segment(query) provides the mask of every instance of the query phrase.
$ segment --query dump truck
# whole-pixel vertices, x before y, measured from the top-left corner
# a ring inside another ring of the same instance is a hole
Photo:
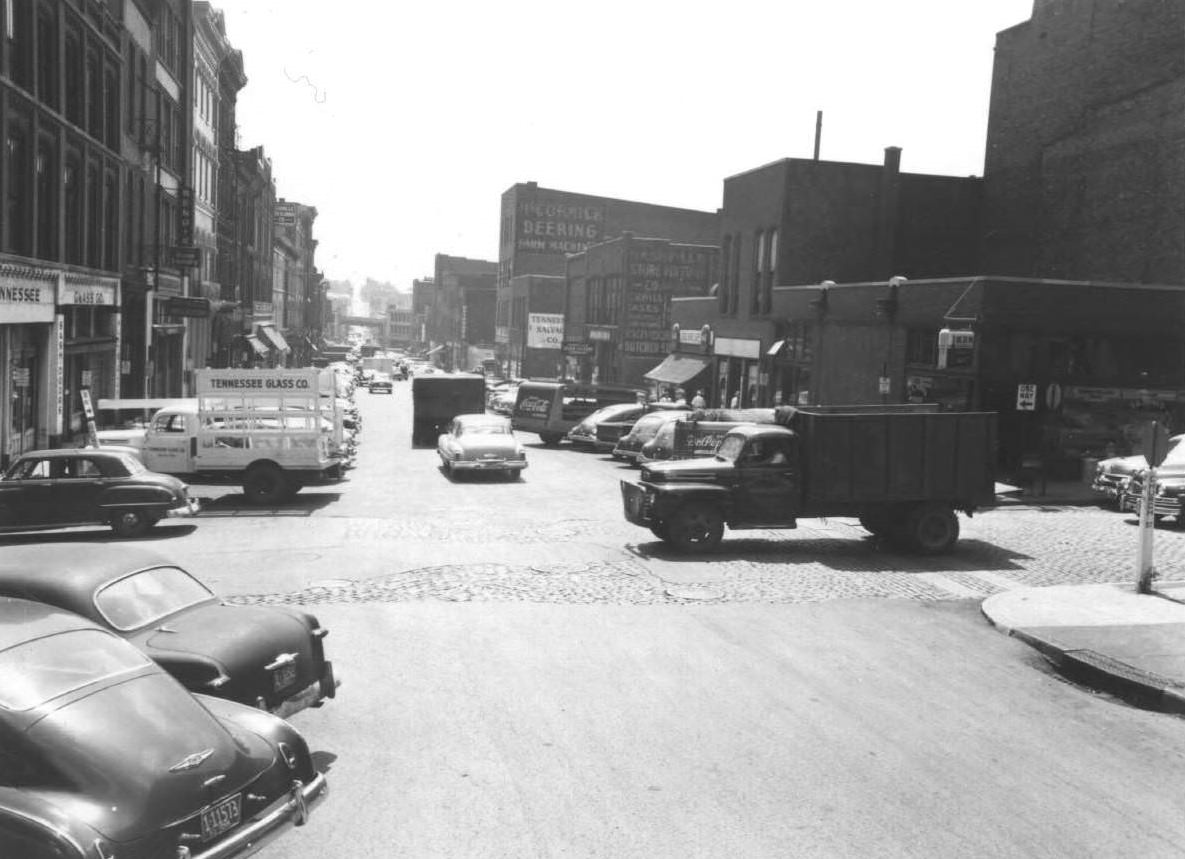
[[[995,505],[996,414],[985,412],[942,412],[934,406],[855,406],[779,408],[773,424],[738,424],[721,438],[712,457],[647,463],[637,481],[620,481],[625,518],[682,551],[703,552],[717,547],[726,529],[795,529],[798,518],[855,517],[870,532],[904,549],[924,554],[938,554],[952,549],[961,531],[956,511],[969,515]]]

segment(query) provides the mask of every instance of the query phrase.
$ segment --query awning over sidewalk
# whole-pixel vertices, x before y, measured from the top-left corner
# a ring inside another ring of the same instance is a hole
[[[268,353],[268,348],[259,338],[249,334],[245,339],[249,345],[258,356],[266,356]]]
[[[645,378],[654,381],[672,384],[684,384],[708,368],[710,362],[707,358],[696,356],[676,354],[669,354],[661,364],[644,374]]]
[[[262,335],[264,340],[270,343],[273,348],[282,353],[289,351],[290,348],[283,336],[271,325],[259,325],[257,331]]]

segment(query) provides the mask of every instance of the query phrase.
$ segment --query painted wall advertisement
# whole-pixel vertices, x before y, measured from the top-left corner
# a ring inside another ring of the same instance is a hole
[[[564,314],[529,313],[527,328],[527,348],[560,350],[563,344],[564,326]]]
[[[704,250],[686,247],[640,245],[632,248],[629,256],[626,287],[626,321],[622,343],[623,352],[629,356],[665,356],[670,350],[669,302],[672,297],[704,294],[710,274],[710,255]]]
[[[582,252],[592,243],[603,240],[605,215],[604,206],[583,202],[565,195],[566,199],[518,199],[516,217],[515,253],[560,254]]]

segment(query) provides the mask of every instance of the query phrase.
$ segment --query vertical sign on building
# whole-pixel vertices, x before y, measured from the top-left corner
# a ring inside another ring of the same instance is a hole
[[[55,317],[56,365],[54,371],[54,376],[56,381],[55,390],[56,411],[52,434],[61,436],[63,430],[63,408],[65,372],[64,367],[64,350],[65,332],[64,315],[58,313]]]
[[[178,189],[178,228],[177,245],[188,247],[194,245],[194,191],[192,187],[183,186]]]

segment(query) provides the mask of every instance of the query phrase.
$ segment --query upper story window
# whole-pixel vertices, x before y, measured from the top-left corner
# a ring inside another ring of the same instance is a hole
[[[760,286],[760,302],[759,313],[768,314],[772,311],[772,290],[777,280],[777,257],[778,231],[775,227],[768,231],[763,264],[762,279]]]
[[[761,292],[763,281],[763,274],[765,263],[766,237],[763,231],[758,230],[755,234],[753,253],[751,285],[750,292],[750,314],[756,314],[760,312],[761,304]]]

